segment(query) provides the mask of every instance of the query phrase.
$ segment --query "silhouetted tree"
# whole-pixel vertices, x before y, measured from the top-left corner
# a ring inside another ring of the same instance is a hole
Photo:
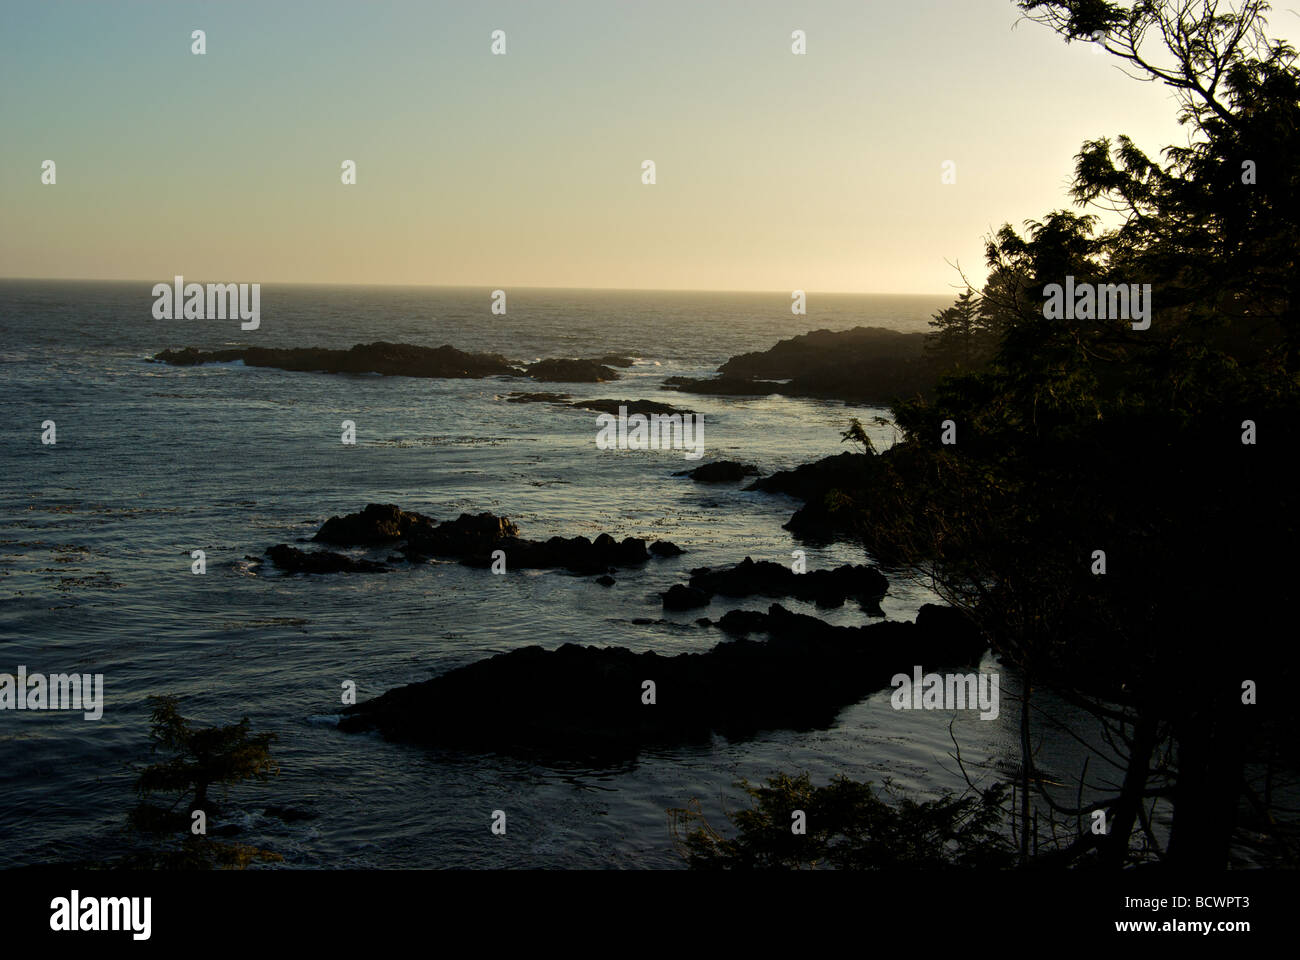
[[[1236,12],[1215,0],[1021,0],[1025,14],[1072,39],[1100,42],[1140,76],[1175,89],[1190,142],[1153,162],[1127,137],[1086,142],[1076,160],[1074,202],[1120,214],[1119,226],[1100,232],[1094,215],[1058,210],[1018,231],[1006,225],[987,242],[990,276],[979,302],[1002,330],[988,366],[941,380],[933,396],[894,407],[906,440],[874,460],[858,523],[880,555],[923,566],[940,592],[978,621],[1003,657],[1024,672],[1027,690],[1044,683],[1106,724],[1122,769],[1107,810],[1108,834],[1082,832],[1055,857],[1068,862],[1093,850],[1103,864],[1125,863],[1139,827],[1152,851],[1183,865],[1223,866],[1242,803],[1268,814],[1246,768],[1265,751],[1262,727],[1293,719],[1287,685],[1296,673],[1285,604],[1291,567],[1271,559],[1295,537],[1296,487],[1289,463],[1300,422],[1295,203],[1300,167],[1300,83],[1291,48],[1264,36],[1264,3],[1247,2]],[[1044,290],[1069,276],[1077,283],[1151,285],[1151,328],[1136,331],[1127,318],[1047,319]],[[1173,805],[1168,850],[1155,842],[1149,805],[1159,799]],[[1021,788],[1038,781],[1025,737]],[[1053,809],[1078,816],[1090,810],[1045,794]],[[940,422],[958,423],[957,445],[940,443]],[[1242,703],[1246,680],[1259,684],[1259,705]],[[1215,595],[1231,588],[1250,590],[1248,604]],[[1246,419],[1260,430],[1255,446],[1241,443]],[[1095,573],[1097,550],[1105,552],[1106,574]]]
[[[142,768],[137,781],[137,791],[143,796],[158,792],[186,794],[193,791],[190,811],[208,808],[208,789],[214,784],[230,784],[253,778],[263,778],[277,769],[268,747],[275,738],[275,734],[252,734],[247,716],[237,724],[197,729],[179,713],[179,699],[174,696],[150,696],[152,752],[168,751],[172,756]]]
[[[869,784],[838,776],[825,786],[814,788],[807,773],[796,775],[775,775],[763,786],[739,783],[751,799],[751,807],[728,815],[738,834],[728,839],[709,824],[698,803],[668,811],[676,849],[694,869],[801,869],[821,867],[852,869],[1004,867],[1012,863],[1012,851],[998,827],[1005,787],[998,785],[960,797],[948,795],[923,803],[900,797],[891,805]],[[794,833],[794,813],[803,814],[803,833]]]
[[[983,302],[973,289],[967,288],[956,300],[953,305],[935,314],[929,324],[935,330],[926,342],[927,354],[948,372],[967,371],[983,366],[993,356],[998,340],[998,331],[990,316],[985,312]]]

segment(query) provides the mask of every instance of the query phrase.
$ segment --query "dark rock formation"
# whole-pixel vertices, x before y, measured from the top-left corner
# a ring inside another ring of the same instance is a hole
[[[312,539],[317,542],[354,546],[363,545],[368,546],[394,542],[406,538],[414,526],[423,529],[432,527],[437,522],[428,517],[417,513],[405,512],[395,505],[368,504],[361,512],[329,518]]]
[[[616,584],[616,580],[612,577],[607,575],[603,575],[594,579],[596,583],[603,586],[610,587]]]
[[[864,531],[856,529],[855,507],[863,496],[867,496],[880,471],[883,460],[891,454],[888,450],[884,455],[877,457],[847,452],[802,465],[790,471],[782,471],[755,481],[745,489],[786,494],[806,501],[784,526],[801,538],[823,541],[836,540],[861,541]]]
[[[177,350],[167,349],[153,356],[154,361],[180,366],[195,365],[206,363],[230,362],[243,359],[246,350],[241,348],[216,351],[202,352],[192,346]]]
[[[650,556],[667,557],[679,555],[683,550],[668,541],[657,541],[651,549],[642,538],[625,537],[621,542],[604,533],[593,541],[581,536],[571,538],[553,537],[546,541],[534,541],[521,538],[518,526],[508,519],[488,513],[462,514],[454,520],[440,522],[418,513],[404,511],[395,505],[369,504],[361,512],[329,518],[312,539],[343,546],[372,546],[382,544],[399,544],[398,549],[408,560],[418,561],[432,557],[456,558],[468,566],[489,567],[493,562],[492,554],[499,549],[505,553],[507,569],[563,569],[582,574],[605,574],[613,569],[644,564]]]
[[[644,539],[628,537],[619,542],[607,534],[601,534],[594,541],[582,536],[567,538],[556,536],[546,541],[533,541],[514,537],[500,540],[491,544],[491,550],[504,550],[508,569],[563,569],[580,574],[602,574],[621,567],[637,566],[646,562],[650,555]],[[462,554],[462,562],[469,566],[488,567],[492,561],[488,548]]]
[[[367,560],[357,560],[342,554],[328,551],[306,552],[282,543],[269,548],[266,553],[268,558],[282,571],[293,573],[326,574],[345,572],[388,572],[389,568],[379,563]]]
[[[572,394],[562,393],[534,392],[515,392],[504,396],[505,402],[512,403],[544,402],[561,403],[570,399]]]
[[[177,351],[165,350],[153,357],[156,361],[179,365],[232,361],[242,359],[247,366],[277,368],[286,370],[337,373],[365,373],[428,378],[477,378],[500,375],[521,375],[521,371],[500,355],[466,353],[448,345],[433,348],[406,344],[376,342],[356,345],[346,350],[317,348],[268,348],[252,347],[203,353],[192,347]]]
[[[494,376],[526,376],[545,382],[605,382],[619,379],[619,375],[610,365],[632,366],[631,358],[612,356],[599,359],[545,359],[522,368],[501,355],[468,353],[447,345],[432,347],[384,342],[355,345],[349,349],[248,347],[211,351],[200,351],[193,347],[163,350],[153,357],[154,361],[175,365],[191,365],[242,360],[247,366],[276,368],[293,371],[339,373],[377,373],[385,375],[430,378],[478,378]],[[517,402],[527,402],[522,396]]]
[[[527,375],[533,379],[544,382],[605,382],[619,380],[619,374],[611,368],[595,360],[579,359],[545,359],[527,366]]]
[[[977,663],[987,644],[973,624],[956,608],[927,604],[920,608],[914,625],[925,646],[925,660],[915,660],[910,666],[952,666]],[[746,636],[752,633],[764,633],[771,637],[796,639],[806,637],[830,640],[855,636],[887,637],[887,634],[869,632],[909,625],[892,621],[857,627],[837,627],[810,616],[794,613],[775,603],[766,613],[751,611],[729,611],[714,625],[732,635]]]
[[[821,496],[832,489],[862,486],[871,465],[869,456],[859,453],[846,452],[801,465],[791,470],[777,472],[754,481],[745,489],[785,494],[805,500],[811,500]]]
[[[929,392],[938,376],[938,368],[924,353],[925,333],[904,333],[879,327],[859,327],[844,331],[818,330],[780,342],[767,351],[737,355],[718,368],[719,377],[711,380],[669,378],[664,385],[687,392],[738,395],[763,395],[772,394],[835,399],[865,403],[888,403],[897,397]]]
[[[673,476],[688,476],[697,482],[706,483],[735,482],[750,476],[757,476],[760,472],[757,467],[739,462],[723,460],[704,464],[692,470],[676,472]]]
[[[467,557],[484,555],[516,537],[520,530],[511,520],[485,512],[476,515],[462,514],[455,520],[426,526],[412,525],[404,551],[408,557]]]
[[[786,379],[821,373],[836,363],[847,364],[884,358],[896,360],[921,356],[925,333],[904,333],[881,327],[856,327],[849,330],[834,332],[822,329],[781,341],[767,351],[745,353],[732,358],[718,368],[720,375],[753,379]]]
[[[534,393],[516,392],[503,397],[509,403],[548,402],[575,409],[586,410],[617,415],[621,407],[625,408],[628,415],[639,414],[647,415],[656,414],[688,414],[692,411],[656,401],[640,399],[603,399],[580,400],[569,402],[571,395],[562,393]]]
[[[949,617],[921,616],[916,623],[889,622],[861,627],[835,627],[774,605],[768,613],[728,614],[721,622],[733,632],[767,632],[767,642],[742,639],[719,643],[707,652],[671,656],[568,644],[550,652],[536,645],[498,655],[344,709],[339,729],[348,732],[376,729],[386,737],[445,747],[482,750],[522,750],[555,758],[634,755],[641,746],[653,743],[703,741],[714,731],[735,739],[766,729],[811,729],[831,725],[839,711],[872,691],[888,687],[892,676],[920,665],[928,670],[976,663],[985,646],[978,636]],[[654,682],[655,704],[644,703],[645,681]]]
[[[670,610],[683,610],[692,609],[708,605],[711,595],[698,589],[676,583],[662,595],[662,603],[664,608]]]
[[[689,587],[707,596],[720,595],[736,598],[752,596],[790,597],[813,602],[820,606],[839,607],[849,598],[855,598],[863,608],[879,616],[878,600],[887,592],[888,581],[877,569],[862,565],[855,566],[846,564],[832,570],[817,570],[799,574],[783,564],[770,561],[755,562],[747,556],[744,561],[731,568],[716,570],[701,568],[691,571]]]
[[[568,405],[571,407],[618,415],[621,407],[626,408],[627,415],[641,414],[645,415],[658,414],[670,415],[675,414],[690,414],[692,411],[667,404],[648,400],[595,399],[576,401]]]
[[[673,376],[664,379],[664,388],[705,395],[736,396],[767,396],[775,394],[787,394],[789,385],[779,381],[751,380],[738,377],[694,378]]]

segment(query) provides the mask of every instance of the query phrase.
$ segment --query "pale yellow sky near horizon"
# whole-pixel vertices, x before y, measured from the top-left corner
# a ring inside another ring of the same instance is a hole
[[[529,4],[176,3],[94,7],[19,3],[6,8],[0,48],[0,130],[0,276],[203,281],[942,294],[959,285],[953,262],[981,281],[983,239],[990,231],[1065,207],[1074,156],[1085,139],[1128,132],[1149,153],[1185,140],[1168,90],[1123,77],[1112,58],[1022,20],[1010,0],[914,0],[900,8],[846,2],[659,4],[652,8],[578,1],[545,9]],[[191,30],[206,30],[206,54],[191,54]],[[356,185],[341,183],[342,161],[356,161]],[[56,161],[57,183],[41,184],[41,164]],[[506,55],[490,52],[495,29],[506,31]],[[806,32],[806,55],[790,51],[795,29]],[[642,184],[642,161],[656,163],[656,184]],[[942,183],[944,162],[955,164],[956,183]]]

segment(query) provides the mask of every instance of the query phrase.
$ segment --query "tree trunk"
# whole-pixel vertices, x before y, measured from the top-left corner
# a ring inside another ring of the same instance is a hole
[[[1242,740],[1234,720],[1238,715],[1229,704],[1216,710],[1211,706],[1183,718],[1176,726],[1178,776],[1175,784],[1173,822],[1167,855],[1168,862],[1174,867],[1222,870],[1227,865],[1243,771]]]
[[[1146,787],[1150,769],[1150,759],[1156,744],[1157,722],[1153,719],[1143,716],[1137,721],[1133,739],[1133,745],[1120,795],[1114,807],[1110,810],[1111,820],[1105,841],[1100,846],[1099,862],[1101,866],[1114,869],[1122,868],[1127,858],[1129,843]]]

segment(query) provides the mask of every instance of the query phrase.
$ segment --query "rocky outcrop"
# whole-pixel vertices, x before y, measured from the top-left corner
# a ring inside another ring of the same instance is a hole
[[[805,501],[784,526],[799,537],[814,540],[860,540],[865,531],[857,529],[856,508],[862,498],[867,496],[889,452],[880,457],[846,452],[785,471],[781,471],[753,482],[745,489],[786,494]]]
[[[509,403],[547,402],[566,405],[565,401],[570,400],[572,395],[565,393],[537,392],[514,392],[504,396],[502,399]]]
[[[789,379],[823,374],[838,364],[847,365],[912,359],[921,356],[926,333],[904,333],[881,327],[856,327],[845,331],[817,330],[782,341],[766,351],[745,353],[732,358],[718,368],[719,375],[752,379]]]
[[[641,399],[634,400],[618,399],[594,399],[577,401],[569,404],[571,407],[616,415],[624,408],[628,416],[636,414],[648,415],[657,414],[665,415],[680,414],[689,414],[693,411],[660,402]]]
[[[403,552],[410,558],[433,557],[449,557],[468,558],[483,555],[518,537],[518,527],[508,519],[485,512],[474,515],[462,514],[455,520],[427,525],[412,525]]]
[[[669,378],[664,385],[687,392],[735,395],[781,395],[834,399],[864,403],[890,403],[894,398],[929,393],[938,376],[937,366],[924,354],[925,333],[904,333],[879,327],[859,327],[844,331],[818,330],[780,342],[768,350],[737,355],[718,368],[719,377],[713,379]]]
[[[339,728],[347,732],[377,730],[388,738],[461,749],[526,752],[546,758],[630,756],[647,744],[704,741],[713,733],[739,739],[765,729],[811,729],[831,725],[840,710],[876,689],[888,688],[892,675],[911,672],[916,664],[928,669],[976,664],[984,646],[978,636],[949,617],[922,615],[916,623],[890,622],[860,627],[834,627],[774,605],[767,613],[726,615],[722,623],[733,632],[767,632],[767,641],[738,639],[720,643],[706,652],[670,656],[569,644],[552,651],[532,646],[497,655],[428,680],[392,690],[377,698],[344,709]]]
[[[286,573],[324,574],[370,572],[387,572],[391,569],[382,564],[368,560],[351,558],[343,554],[327,551],[305,551],[283,544],[269,547],[265,554],[275,566]]]
[[[178,366],[185,366],[212,363],[232,362],[238,360],[243,360],[246,352],[244,348],[202,352],[192,346],[180,349],[167,349],[155,355],[152,359],[156,362],[160,362]]]
[[[180,350],[163,350],[153,360],[174,365],[184,365],[241,360],[249,367],[270,367],[293,371],[339,373],[376,373],[386,375],[431,378],[477,378],[502,375],[521,375],[522,371],[497,354],[468,354],[449,345],[430,347],[382,342],[356,345],[348,349],[251,347],[203,353],[191,347]]]
[[[627,537],[620,541],[607,534],[601,534],[593,540],[583,536],[567,538],[557,536],[545,541],[535,541],[518,538],[503,539],[490,544],[491,550],[501,550],[505,555],[507,569],[563,569],[580,574],[607,573],[622,567],[640,566],[651,557],[644,539]],[[461,562],[474,567],[490,567],[492,560],[488,547],[462,555]]]
[[[920,608],[914,626],[925,647],[925,660],[916,660],[913,665],[953,666],[976,663],[988,645],[976,627],[956,608],[924,603]],[[884,628],[906,626],[892,621],[857,627],[841,627],[828,624],[814,617],[791,612],[778,604],[772,604],[767,612],[745,611],[730,611],[713,625],[727,633],[739,636],[762,633],[774,638],[796,639],[808,636],[830,642],[836,638],[847,639],[855,636],[888,637],[886,633],[869,633]]]
[[[814,499],[833,489],[860,486],[867,477],[867,471],[871,466],[869,456],[859,453],[846,452],[801,465],[791,470],[780,471],[754,481],[745,489],[785,494],[804,500]]]
[[[752,396],[757,397],[786,394],[790,391],[788,385],[780,381],[754,380],[736,377],[694,378],[678,376],[674,376],[664,379],[664,388],[703,395],[734,396]]]
[[[757,467],[739,462],[723,460],[704,464],[692,470],[675,472],[673,476],[688,476],[697,482],[706,483],[735,482],[751,476],[758,476],[760,472]]]
[[[438,522],[422,514],[407,512],[394,505],[369,504],[359,513],[330,517],[312,539],[316,542],[353,546],[370,546],[394,542],[406,538],[413,528],[430,528]]]
[[[530,393],[521,392],[505,395],[504,400],[511,403],[546,402],[570,408],[618,415],[622,407],[629,416],[636,414],[650,415],[655,414],[688,414],[692,411],[661,402],[641,399],[597,399],[570,401],[572,395],[560,393]]]
[[[365,373],[426,378],[479,378],[495,376],[526,376],[544,382],[605,382],[619,379],[620,375],[611,367],[610,362],[630,367],[631,358],[612,356],[598,360],[576,359],[546,359],[525,366],[513,363],[500,354],[468,353],[447,345],[433,347],[383,342],[356,345],[348,349],[247,347],[203,352],[193,347],[163,350],[153,357],[153,361],[182,366],[242,360],[249,367],[269,367],[299,372]]]
[[[811,602],[824,607],[841,607],[846,599],[853,598],[867,611],[880,616],[878,601],[888,590],[888,581],[877,569],[863,565],[843,565],[835,569],[797,573],[783,564],[770,561],[755,562],[747,556],[740,564],[724,569],[699,568],[691,571],[688,588],[706,597],[718,595],[734,598],[760,596],[776,598],[790,597]],[[670,590],[664,597],[664,606],[668,606]]]
[[[675,584],[662,594],[662,606],[668,610],[686,610],[706,606],[710,601],[710,594],[688,586]]]
[[[432,558],[454,558],[471,567],[491,567],[496,550],[505,554],[506,569],[563,569],[580,574],[605,574],[615,569],[645,564],[651,557],[672,557],[684,552],[669,541],[657,541],[649,547],[642,538],[627,537],[620,541],[604,533],[592,540],[582,536],[567,538],[556,536],[542,542],[521,538],[518,526],[510,520],[490,513],[464,514],[453,520],[440,522],[422,514],[405,511],[393,504],[371,504],[356,513],[328,518],[312,540],[342,546],[394,545],[407,560],[418,562]]]
[[[583,382],[588,383],[613,381],[620,379],[620,375],[610,367],[596,360],[580,359],[545,359],[529,365],[526,370],[528,377],[543,382]]]

